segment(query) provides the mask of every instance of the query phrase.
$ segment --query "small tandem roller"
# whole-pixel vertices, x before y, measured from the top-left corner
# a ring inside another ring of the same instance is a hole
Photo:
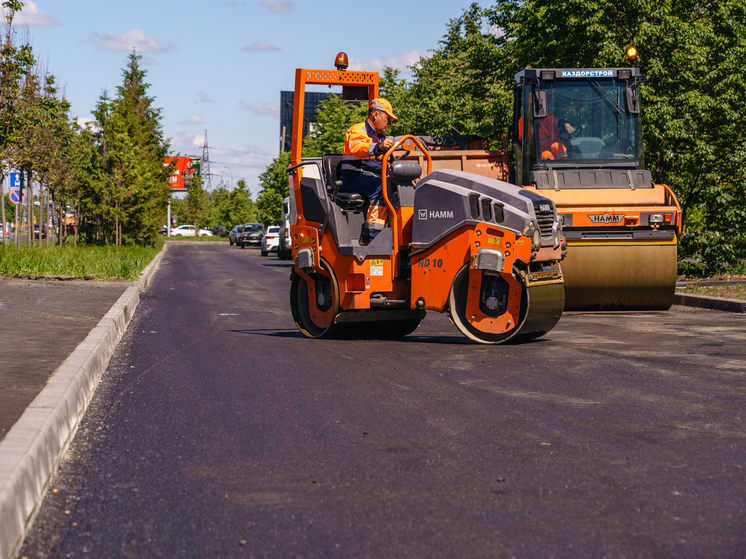
[[[295,265],[291,278],[291,310],[296,325],[304,335],[314,338],[348,336],[393,338],[413,333],[428,310],[447,312],[458,329],[474,342],[489,344],[540,337],[551,330],[560,319],[565,305],[562,273],[559,264],[565,249],[561,224],[554,202],[539,194],[508,183],[462,171],[446,170],[432,171],[432,160],[427,150],[415,136],[402,136],[384,156],[383,197],[390,213],[390,225],[365,246],[358,242],[369,202],[358,194],[340,194],[337,168],[342,155],[326,155],[320,160],[301,160],[302,124],[306,84],[351,86],[357,94],[367,86],[369,101],[378,96],[377,73],[297,69],[296,77],[291,165],[290,212],[292,251]],[[417,146],[426,157],[427,174],[423,178],[421,164],[393,157],[396,150],[412,151]]]

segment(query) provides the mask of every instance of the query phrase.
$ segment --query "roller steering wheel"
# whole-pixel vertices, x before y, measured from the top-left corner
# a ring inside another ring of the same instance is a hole
[[[400,147],[404,150],[399,156],[395,156],[393,151],[389,159],[390,164],[394,162],[398,161],[408,156],[411,152],[416,146],[413,140],[407,137]]]

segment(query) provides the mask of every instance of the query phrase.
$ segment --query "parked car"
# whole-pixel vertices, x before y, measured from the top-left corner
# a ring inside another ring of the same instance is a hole
[[[171,233],[172,236],[195,236],[195,230],[194,225],[182,225],[175,228],[172,228]],[[213,236],[212,232],[208,229],[199,229],[199,236]]]
[[[224,236],[228,234],[227,228],[225,225],[219,225],[212,227],[213,236],[214,235]]]
[[[279,243],[277,251],[278,258],[282,260],[290,260],[292,257],[292,249],[290,237],[290,201],[289,197],[286,197],[283,202],[282,214],[280,220]]]
[[[238,245],[240,236],[243,230],[243,225],[235,225],[231,230],[229,234],[229,241],[231,246],[235,244]]]
[[[247,223],[243,225],[243,230],[239,238],[239,244],[243,250],[246,245],[253,246],[251,245],[261,246],[262,239],[264,236],[264,226],[259,223]]]
[[[262,240],[261,247],[261,256],[267,256],[269,252],[276,252],[278,248],[279,244],[279,240],[280,226],[273,225],[268,228],[266,233]]]
[[[42,225],[41,235],[41,239],[46,239],[47,235],[47,230],[46,225]],[[34,224],[34,234],[35,238],[39,239],[39,226],[38,224]]]

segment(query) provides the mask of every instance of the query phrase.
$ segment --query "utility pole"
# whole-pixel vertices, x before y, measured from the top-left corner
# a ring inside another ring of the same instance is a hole
[[[207,134],[207,129],[204,136],[204,142],[202,158],[201,167],[201,173],[202,177],[206,177],[206,184],[209,192],[212,193],[211,180],[211,176],[212,176],[210,168],[209,150]]]

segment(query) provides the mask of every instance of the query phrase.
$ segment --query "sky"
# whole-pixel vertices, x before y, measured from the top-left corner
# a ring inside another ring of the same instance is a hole
[[[280,92],[293,90],[295,68],[332,68],[337,52],[347,52],[352,70],[380,71],[386,65],[402,70],[401,77],[410,77],[408,66],[438,47],[450,20],[459,17],[474,0],[357,2],[337,0],[126,0],[24,0],[25,6],[13,19],[21,40],[27,37],[40,64],[56,77],[72,107],[72,115],[85,123],[105,89],[114,96],[133,46],[139,55],[156,108],[161,108],[163,131],[171,140],[171,154],[201,155],[206,132],[209,143],[213,189],[222,179],[228,186],[243,177],[255,196],[259,191],[258,177],[279,153],[280,135]]]

